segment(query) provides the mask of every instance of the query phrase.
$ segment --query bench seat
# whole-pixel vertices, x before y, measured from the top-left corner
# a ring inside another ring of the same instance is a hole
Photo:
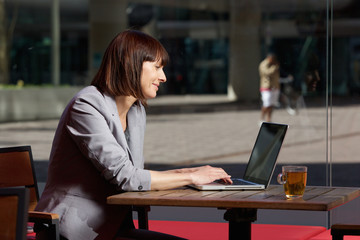
[[[173,235],[193,240],[228,240],[228,223],[223,222],[219,223],[215,222],[199,222],[177,221],[171,221],[149,220],[149,230],[156,231]],[[308,240],[317,235],[326,231],[326,227],[316,226],[284,225],[266,224],[252,224],[252,239],[255,240]],[[137,221],[134,219],[135,226],[137,227]]]
[[[332,238],[330,230],[331,232],[330,228],[329,230],[327,230],[323,232],[322,232],[315,236],[309,239],[310,240],[331,240]],[[360,236],[344,236],[343,240],[360,240]]]

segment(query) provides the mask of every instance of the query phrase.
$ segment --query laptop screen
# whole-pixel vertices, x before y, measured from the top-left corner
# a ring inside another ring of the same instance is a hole
[[[260,129],[248,163],[243,179],[261,184],[268,185],[271,179],[279,152],[283,142],[288,125],[282,124],[268,123],[264,122]]]

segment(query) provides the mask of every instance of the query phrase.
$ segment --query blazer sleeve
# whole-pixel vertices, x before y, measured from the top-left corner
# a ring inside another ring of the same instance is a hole
[[[102,176],[108,181],[118,186],[121,190],[128,191],[133,191],[150,190],[151,181],[150,176],[150,172],[141,168],[135,167],[132,161],[143,161],[143,159],[130,159],[124,134],[118,116],[112,112],[105,102],[104,97],[101,93],[96,91],[95,93],[81,95],[76,98],[69,110],[69,115],[67,120],[66,127],[71,136],[76,143],[83,155],[92,162]]]

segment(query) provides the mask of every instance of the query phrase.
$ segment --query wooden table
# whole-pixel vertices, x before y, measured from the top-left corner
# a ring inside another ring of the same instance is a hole
[[[302,199],[290,200],[286,199],[284,193],[283,186],[279,185],[270,185],[267,190],[261,191],[200,191],[188,188],[163,191],[133,192],[128,192],[110,196],[107,200],[108,204],[143,206],[173,206],[196,207],[212,207],[226,210],[224,217],[229,223],[229,239],[251,239],[251,223],[257,220],[257,209],[301,210],[314,211],[328,211],[354,199],[360,195],[360,188],[330,187],[308,186]]]

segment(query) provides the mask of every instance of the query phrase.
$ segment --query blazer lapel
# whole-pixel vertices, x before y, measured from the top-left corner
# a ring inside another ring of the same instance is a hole
[[[141,139],[141,135],[140,131],[139,122],[138,110],[136,105],[133,105],[129,110],[127,117],[127,126],[129,133],[130,137],[129,148],[129,153],[131,158],[136,157],[134,158],[139,157],[139,152],[138,154],[139,149],[142,149],[139,144],[142,143]],[[141,162],[137,161],[133,161],[134,166],[139,167],[141,167]]]
[[[113,129],[110,130],[114,133],[115,133],[114,136],[117,140],[120,145],[125,149],[130,160],[133,162],[133,160],[131,152],[126,139],[125,134],[123,131],[123,128],[120,120],[119,115],[114,97],[105,94],[105,99],[108,104],[112,117],[113,115],[113,120],[114,124]],[[129,123],[129,118],[128,121]]]

